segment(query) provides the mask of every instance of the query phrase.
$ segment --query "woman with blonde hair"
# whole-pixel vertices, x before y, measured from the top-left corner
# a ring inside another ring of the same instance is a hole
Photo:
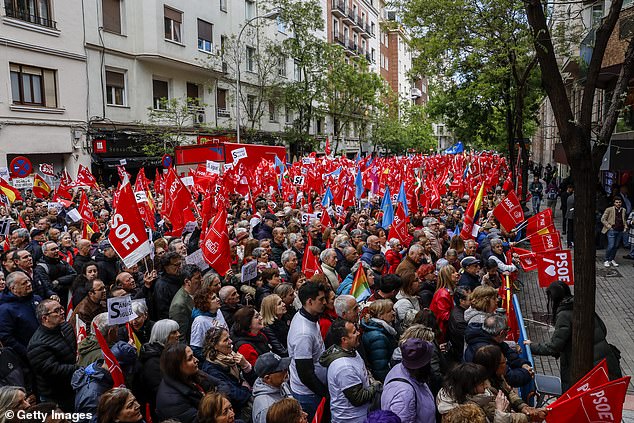
[[[453,297],[453,293],[460,276],[453,266],[449,264],[440,269],[438,277],[437,287],[430,305],[431,310],[437,319],[440,335],[438,341],[441,345],[446,342],[447,326],[454,303]]]
[[[479,286],[474,289],[470,295],[471,305],[465,312],[464,316],[465,320],[468,325],[482,325],[482,324],[487,316],[495,311],[498,306],[498,291],[492,287],[488,286]]]
[[[289,325],[283,318],[286,312],[287,308],[281,297],[275,293],[267,296],[262,300],[261,311],[264,327],[262,330],[268,339],[274,353],[284,357],[288,357],[288,352],[286,348]]]
[[[26,392],[23,387],[13,386],[4,386],[0,388],[0,422],[4,423],[6,421],[12,420],[6,416],[10,410],[14,415],[19,410],[24,410],[30,406],[30,405],[26,399],[27,397]]]
[[[381,299],[373,302],[363,311],[367,314],[361,323],[363,330],[362,340],[364,348],[367,353],[367,361],[374,377],[382,382],[389,371],[389,363],[393,352],[397,345],[397,333],[392,325],[395,319],[395,314],[392,301],[388,299]]]

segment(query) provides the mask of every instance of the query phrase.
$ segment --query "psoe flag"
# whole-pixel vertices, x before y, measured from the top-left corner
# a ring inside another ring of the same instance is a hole
[[[131,267],[150,254],[150,246],[144,224],[141,218],[130,183],[126,183],[120,189],[117,204],[111,220],[111,227],[108,238],[112,246],[127,267]]]

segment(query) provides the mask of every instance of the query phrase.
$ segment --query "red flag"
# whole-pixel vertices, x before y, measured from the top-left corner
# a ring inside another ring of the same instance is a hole
[[[230,268],[231,261],[230,254],[229,239],[227,229],[227,212],[226,207],[220,207],[207,231],[202,247],[203,255],[208,264],[222,276],[224,276]]]
[[[75,187],[80,186],[86,186],[98,189],[98,185],[96,180],[91,172],[88,168],[81,164],[80,163],[76,181],[71,185]]]
[[[151,412],[150,405],[149,403],[146,403],[145,412],[145,422],[148,423],[153,423]]]
[[[538,275],[539,287],[547,287],[554,281],[560,280],[569,285],[574,285],[572,255],[570,250],[556,250],[554,251],[547,251],[536,254],[537,258]]]
[[[175,236],[180,236],[186,223],[192,220],[186,220],[191,218],[192,213],[189,207],[192,200],[191,194],[182,182],[172,167],[170,168],[165,179],[164,184],[165,189],[163,202],[162,215],[168,219],[172,225],[172,234]]]
[[[532,216],[527,219],[527,223],[526,236],[528,237],[536,233],[542,233],[543,229],[554,225],[552,211],[550,208],[546,208],[546,209]]]
[[[537,269],[537,256],[534,252],[516,247],[512,247],[511,251],[518,254],[519,256],[520,265],[525,272],[531,271],[532,270]]]
[[[551,406],[557,403],[560,403],[565,401],[591,389],[605,384],[609,382],[609,374],[606,359],[603,359],[591,370],[582,378],[564,393],[564,394],[551,404]]]
[[[514,185],[511,179],[511,175],[509,174],[506,179],[503,185],[503,187],[502,189],[507,192],[510,192],[515,190]]]
[[[510,191],[507,195],[493,210],[493,214],[503,227],[509,232],[524,220],[524,214],[518,198],[514,192]]]
[[[546,418],[547,423],[578,423],[621,422],[625,398],[630,379],[630,376],[621,378],[583,392],[576,396],[562,402],[557,402],[549,407],[549,412]]]
[[[87,198],[85,191],[82,191],[80,202],[78,209],[78,211],[84,221],[91,223],[97,223],[95,218],[92,210]]]
[[[327,210],[323,210],[322,213],[322,215],[320,221],[321,223],[324,228],[333,227],[333,223]]]
[[[535,235],[530,237],[530,242],[533,252],[538,253],[555,250],[561,249],[561,243],[560,236],[559,232],[554,232],[541,235]]]
[[[316,410],[312,423],[321,423],[323,416],[326,402],[326,398],[322,398]]]
[[[19,226],[22,228],[27,229],[27,226],[23,219],[21,215],[19,215],[18,218]]]
[[[163,192],[164,188],[164,182],[163,178],[157,167],[154,183],[154,189],[156,193],[158,193]]]
[[[78,315],[76,315],[75,326],[75,330],[77,345],[79,348],[79,344],[86,338],[87,338],[87,328],[85,323],[81,319]]]
[[[144,222],[146,222],[151,229],[154,230],[156,229],[155,223],[155,219],[154,214],[150,206],[147,195],[148,193],[143,185],[142,179],[137,176],[135,184],[134,193],[135,199],[141,216]]]
[[[301,270],[309,280],[314,274],[323,273],[323,272],[317,258],[310,249],[312,245],[312,237],[309,235],[304,251],[304,253]]]
[[[459,236],[465,240],[474,238],[474,235],[472,233],[474,227],[475,219],[476,214],[479,212],[483,197],[484,189],[484,184],[481,184],[480,188],[476,196],[470,201],[466,211],[464,215],[464,224]]]
[[[325,150],[324,150],[326,155],[329,156],[331,152],[330,146],[330,142],[329,137],[326,137]]]
[[[111,227],[108,235],[108,239],[113,248],[128,268],[132,267],[149,254],[151,250],[144,224],[141,218],[130,183],[126,183],[121,187],[117,204],[112,216],[111,223]]]
[[[122,370],[116,358],[110,349],[104,337],[95,324],[93,324],[93,332],[99,344],[103,354],[106,363],[113,379],[114,383],[113,387],[125,386],[125,382]]]
[[[392,225],[389,232],[388,239],[395,238],[399,239],[402,245],[409,245],[410,240],[410,236],[407,229],[407,219],[404,212],[403,206],[399,203],[397,207]]]
[[[8,199],[10,204],[17,200],[22,200],[21,194],[20,194],[19,190],[10,185],[7,181],[0,177],[0,194],[4,194]]]
[[[33,188],[32,190],[35,197],[40,198],[47,198],[51,192],[51,188],[38,173],[34,173]]]

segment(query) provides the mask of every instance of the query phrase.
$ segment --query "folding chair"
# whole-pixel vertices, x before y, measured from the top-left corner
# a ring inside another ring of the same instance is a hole
[[[540,374],[536,374],[534,378],[535,388],[536,407],[539,408],[551,402],[562,395],[561,381],[559,377]]]

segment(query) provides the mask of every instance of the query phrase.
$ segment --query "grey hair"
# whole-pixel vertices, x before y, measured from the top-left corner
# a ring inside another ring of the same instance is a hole
[[[351,237],[360,236],[362,236],[364,232],[359,229],[353,229],[350,233]]]
[[[301,234],[297,233],[289,233],[288,236],[289,245],[293,246],[301,236]]]
[[[175,321],[171,319],[163,319],[156,322],[153,326],[151,332],[150,337],[148,342],[151,343],[155,342],[159,344],[164,346],[168,339],[171,333],[179,330],[179,324]]]
[[[482,327],[482,331],[490,335],[495,336],[499,335],[502,331],[508,327],[506,317],[498,314],[493,314],[486,317],[483,323]]]
[[[284,264],[291,260],[294,255],[296,258],[296,254],[294,251],[290,250],[287,250],[283,252],[281,256],[281,263]]]
[[[58,244],[54,241],[48,241],[44,242],[41,248],[42,252],[47,252],[51,245],[53,244],[57,245]]]
[[[445,254],[445,257],[453,256],[457,256],[457,251],[455,249],[451,248],[447,249],[447,250]]]
[[[498,238],[494,238],[490,240],[490,246],[493,247],[499,245],[503,245],[503,243],[502,239]]]
[[[21,238],[25,238],[28,241],[30,241],[30,235],[27,229],[23,228],[16,228],[12,233],[13,235]]]
[[[37,304],[36,309],[36,317],[38,321],[38,322],[42,322],[42,318],[46,315],[47,311],[47,304],[54,302],[58,302],[57,301],[50,299],[46,299]]]
[[[91,323],[90,331],[93,332],[95,325],[104,336],[113,328],[117,328],[117,325],[108,325],[108,312],[103,312],[94,317]]]
[[[336,248],[344,248],[350,245],[349,238],[349,236],[345,234],[340,233],[335,236],[333,243],[333,247]]]
[[[148,313],[148,308],[144,300],[133,300],[132,303],[132,310],[137,316]]]
[[[321,252],[319,257],[321,261],[322,262],[323,262],[328,258],[330,254],[335,254],[336,256],[336,251],[332,248],[328,248],[326,249],[325,249]]]
[[[334,299],[334,308],[337,316],[342,317],[345,312],[351,311],[348,305],[348,301],[351,300],[356,304],[356,298],[351,295],[341,295]]]
[[[265,248],[257,247],[253,249],[252,252],[253,257],[258,258],[260,258],[265,251],[264,249]]]
[[[438,220],[436,218],[432,217],[427,217],[423,219],[423,226],[427,227],[433,224],[438,222]]]
[[[367,263],[361,260],[358,261],[358,262],[354,264],[351,268],[351,273],[353,273],[357,271],[360,265],[362,265],[367,276],[370,273],[374,273],[370,265]]]
[[[229,285],[222,287],[219,292],[219,297],[223,303],[225,301],[232,291],[232,289],[237,289],[233,286]]]
[[[289,283],[281,283],[281,284],[275,287],[274,290],[274,294],[276,294],[281,297],[283,297],[294,291],[294,290],[293,286]]]
[[[396,246],[396,245],[400,244],[400,240],[397,238],[393,238],[389,239],[388,243],[391,249],[392,248]]]
[[[419,244],[413,244],[410,248],[408,252],[408,255],[413,252],[421,252],[423,251],[423,247]]]
[[[28,276],[22,271],[14,271],[6,275],[5,283],[7,288],[12,288],[14,284],[15,284],[17,280],[19,275],[23,275],[28,278]]]

